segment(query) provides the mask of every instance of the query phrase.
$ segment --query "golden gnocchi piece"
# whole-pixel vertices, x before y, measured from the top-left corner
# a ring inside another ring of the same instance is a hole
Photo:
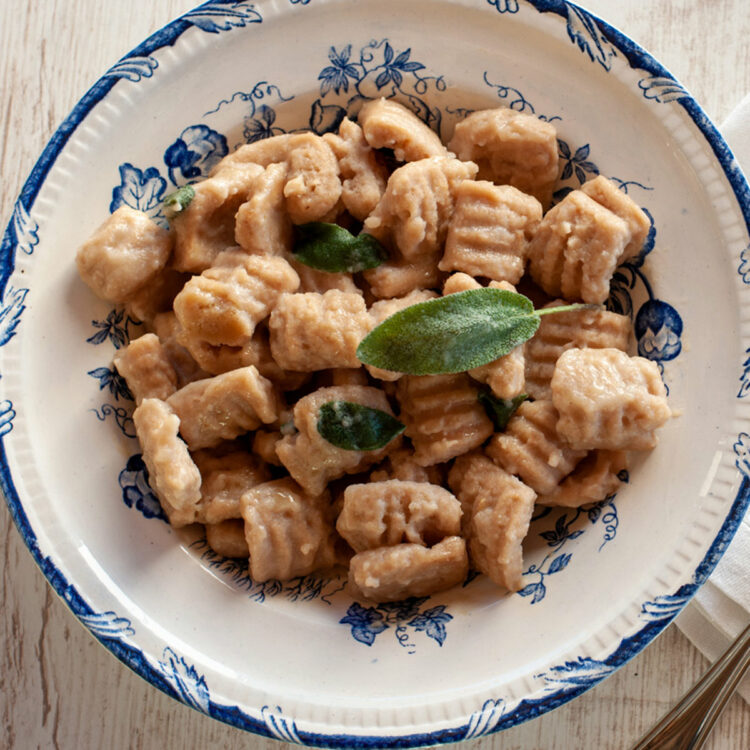
[[[234,239],[247,253],[269,256],[286,256],[291,252],[293,240],[293,226],[287,213],[284,197],[284,188],[287,178],[287,167],[285,163],[270,164],[256,179],[249,200],[242,204],[236,213]]]
[[[445,156],[434,156],[405,164],[393,172],[390,177],[384,194],[377,206],[364,223],[364,231],[370,233],[387,246],[397,248],[403,258],[409,262],[441,252],[454,206],[456,190],[462,181],[473,178],[476,173],[476,165]]]
[[[237,450],[229,452],[223,451],[200,450],[192,453],[193,460],[198,467],[202,477],[201,498],[197,508],[197,521],[206,524],[217,524],[223,521],[240,518],[240,497],[248,490],[268,480],[270,476],[268,469],[252,454],[246,451]]]
[[[296,135],[292,134],[282,134],[262,139],[247,144],[241,145],[234,151],[226,156],[212,168],[209,176],[213,177],[228,169],[233,169],[251,164],[265,168],[272,164],[285,162],[293,146]]]
[[[276,420],[279,410],[278,398],[271,382],[260,375],[253,365],[189,384],[170,396],[167,402],[180,419],[180,433],[191,450],[213,447],[225,440],[231,440],[246,432],[256,429],[263,423],[271,423]]]
[[[351,558],[349,572],[349,587],[354,595],[376,602],[397,601],[411,597],[426,596],[452,587],[464,581],[468,572],[468,558],[464,538],[451,535],[432,547],[409,543],[359,552]]]
[[[249,550],[245,536],[244,522],[240,519],[234,518],[212,524],[205,524],[206,543],[216,554],[230,558],[248,558]]]
[[[339,127],[338,134],[326,133],[323,137],[337,157],[342,180],[342,188],[341,199],[347,211],[359,221],[364,221],[373,210],[384,193],[388,177],[388,172],[366,140],[360,126],[345,117]]]
[[[121,376],[125,379],[137,405],[145,398],[156,398],[164,401],[179,388],[177,375],[164,348],[156,335],[148,333],[130,342],[127,347],[118,350],[114,357],[114,365]]]
[[[496,465],[488,458],[478,453],[463,455],[457,459],[449,475],[449,484],[456,493],[468,519],[464,524],[468,539],[470,558],[477,569],[490,577],[495,583],[515,592],[522,588],[523,559],[522,554],[522,542],[528,531],[536,497],[534,490]]]
[[[387,148],[393,150],[396,160],[410,162],[434,156],[444,156],[448,152],[439,137],[409,109],[395,101],[382,98],[365,103],[358,114],[358,120],[368,144],[375,149]]]
[[[537,504],[554,506],[575,507],[601,501],[618,490],[622,482],[620,475],[627,467],[627,453],[623,451],[596,450],[588,454],[576,467],[573,472],[550,493],[537,498]]]
[[[347,401],[378,409],[394,415],[385,394],[377,388],[352,385],[321,388],[300,399],[294,406],[294,424],[298,432],[292,435],[286,435],[276,446],[277,455],[294,479],[310,494],[317,495],[323,492],[328,482],[345,475],[359,472],[382,460],[388,452],[399,447],[401,439],[397,438],[383,448],[373,451],[344,450],[331,444],[320,435],[317,428],[320,407],[330,401]]]
[[[498,281],[506,281],[517,284],[524,272],[528,245],[542,218],[542,206],[538,200],[509,185],[495,185],[491,182],[466,180],[457,186],[455,208],[448,227],[444,253],[439,265],[441,271],[460,271],[473,276],[483,276]]]
[[[477,391],[466,374],[460,373],[453,375],[423,376],[406,376],[398,382],[397,394],[401,409],[401,419],[406,425],[405,434],[411,439],[415,449],[414,458],[419,465],[426,466],[444,462],[481,445],[493,433],[493,427],[477,397]]]
[[[437,264],[439,253],[434,255],[420,257],[411,262],[407,261],[402,258],[390,260],[375,268],[365,271],[363,275],[369,286],[373,296],[380,299],[403,297],[415,289],[427,289],[438,286],[440,274]]]
[[[149,482],[172,526],[181,527],[195,522],[197,509],[201,496],[201,476],[188,451],[188,446],[179,438],[180,420],[170,406],[162,400],[146,397],[133,413],[134,426],[141,446],[143,460],[149,472]]]
[[[513,186],[539,200],[544,208],[549,206],[558,174],[558,151],[556,130],[552,125],[533,116],[522,114],[510,109],[499,108],[474,112],[457,124],[453,135],[447,147],[462,160],[475,162],[479,166],[478,179]]]
[[[319,136],[312,133],[296,135],[292,140],[287,162],[288,168],[287,180],[283,190],[288,214],[294,224],[302,224],[310,222],[330,220],[336,212],[342,190],[337,160],[329,145]]]
[[[176,236],[173,266],[179,271],[199,273],[212,266],[218,254],[235,244],[235,216],[240,206],[247,201],[256,180],[263,172],[263,168],[256,164],[249,164],[224,169],[194,186],[195,195],[189,205],[172,220]]]
[[[355,368],[361,366],[355,352],[361,340],[369,332],[371,324],[364,299],[360,294],[330,290],[324,294],[308,293],[282,295],[271,315],[269,323],[271,352],[275,361],[284,369],[296,371],[312,371],[330,368]]]
[[[475,380],[488,385],[495,396],[502,399],[511,399],[523,393],[525,389],[525,345],[519,345],[507,354],[488,364],[469,370],[468,374]],[[443,295],[451,294],[472,289],[481,288],[481,284],[465,273],[455,273],[445,281]],[[515,287],[507,282],[494,282],[489,283],[490,288],[502,289],[515,292]]]
[[[126,302],[157,278],[169,260],[172,250],[174,239],[173,235],[153,222],[146,214],[126,206],[120,206],[77,251],[76,260],[79,275],[96,295],[108,301],[117,303]]]
[[[516,475],[539,495],[552,492],[561,480],[570,473],[586,454],[585,450],[569,447],[565,439],[559,436],[557,430],[558,414],[552,401],[523,402],[508,423],[505,432],[496,434],[488,444],[486,452],[498,466],[510,474]]]
[[[632,328],[629,317],[602,309],[579,309],[552,315],[542,316],[540,325],[534,336],[524,344],[526,391],[535,399],[550,399],[551,393],[549,386],[557,360],[564,351],[573,348],[616,348],[626,352]],[[565,304],[565,300],[555,300],[544,307],[551,307]]]
[[[622,255],[623,260],[636,255],[641,251],[650,230],[650,222],[648,217],[642,209],[625,193],[617,188],[613,182],[604,176],[600,175],[581,186],[580,190],[598,203],[612,212],[627,223],[631,238]]]
[[[275,579],[284,580],[307,575],[319,569],[333,566],[336,562],[334,530],[330,522],[330,499],[328,493],[316,496],[306,494],[290,477],[261,484],[245,493],[241,499],[242,516],[245,523],[245,535],[249,552],[249,568],[253,580],[259,582]]]
[[[178,389],[191,382],[209,377],[210,373],[201,368],[190,353],[179,341],[181,327],[173,311],[156,314],[151,325],[153,331],[158,337],[162,345],[164,352],[176,373],[178,381]]]
[[[625,221],[581,191],[574,190],[544,216],[528,247],[529,271],[534,281],[551,296],[561,296],[569,300],[582,300],[588,303],[602,304],[609,295],[610,280],[631,239],[630,231]]]
[[[256,325],[268,316],[283,293],[295,291],[299,285],[299,277],[284,258],[253,256],[239,250],[229,250],[218,255],[213,266],[189,281],[175,299],[174,310],[182,328],[181,342],[199,359],[193,349],[203,342],[216,346],[222,345],[242,347],[252,338]]]
[[[460,503],[448,490],[432,484],[393,479],[385,481],[351,485],[345,489],[343,507],[336,523],[337,530],[355,552],[403,543],[411,543],[431,546],[446,537],[460,534],[462,512]]]
[[[617,349],[570,349],[561,355],[557,362],[551,383],[552,402],[559,413],[557,432],[575,449],[646,450],[656,447],[657,439],[655,430],[667,422],[672,415],[666,399],[666,390],[656,363],[641,357],[631,357]]]

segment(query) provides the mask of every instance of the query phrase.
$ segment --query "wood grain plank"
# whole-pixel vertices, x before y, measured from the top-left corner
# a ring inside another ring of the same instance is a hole
[[[251,736],[183,707],[144,682],[98,645],[49,589],[4,509],[0,510],[3,567],[0,604],[0,747],[16,750],[35,748],[137,750],[210,748],[277,750],[285,744]],[[0,2],[0,90],[4,92],[5,111],[0,139],[0,172],[3,176],[0,212],[4,224],[10,217],[15,197],[48,138],[90,84],[117,58],[163,24],[194,5],[193,0],[129,0],[48,0],[34,4]],[[597,688],[544,717],[494,736],[463,744],[465,750],[579,749],[622,750],[654,723],[706,669],[706,661],[673,626],[647,649]],[[746,49],[750,20],[743,0],[707,3],[703,0],[590,0],[583,4],[625,31],[652,52],[688,86],[714,120],[720,122],[750,87],[750,63]],[[750,745],[750,707],[735,696],[708,742],[712,750],[743,750]]]

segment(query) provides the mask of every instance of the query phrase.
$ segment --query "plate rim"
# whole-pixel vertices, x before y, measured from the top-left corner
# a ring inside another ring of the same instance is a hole
[[[577,697],[602,680],[605,675],[569,689],[561,689],[538,698],[524,699],[493,725],[482,728],[479,724],[490,719],[498,702],[487,701],[482,710],[471,715],[469,722],[453,727],[409,733],[378,734],[319,733],[298,729],[293,719],[262,707],[261,720],[247,713],[242,707],[208,703],[208,710],[175,689],[152,664],[141,649],[119,640],[102,636],[87,618],[97,614],[50,557],[43,554],[13,480],[2,435],[8,432],[0,432],[0,487],[14,522],[32,556],[50,585],[94,638],[143,679],[171,697],[230,725],[267,737],[319,747],[407,747],[454,742],[497,732],[541,715]],[[113,72],[117,66],[176,44],[182,34],[193,26],[186,18],[207,5],[229,9],[235,6],[256,7],[242,0],[207,0],[160,28],[123,56],[90,87],[64,119],[45,146],[22,187],[0,244],[0,295],[4,292],[15,267],[18,244],[17,215],[29,214],[53,166],[74,132],[124,75]],[[524,0],[540,13],[551,12],[564,17],[571,11],[592,22],[604,38],[623,54],[629,65],[676,84],[685,93],[674,102],[680,105],[709,145],[736,200],[750,235],[750,188],[728,144],[702,108],[661,63],[629,37],[588,10],[565,0]],[[731,541],[750,504],[750,476],[742,470],[739,488],[719,531],[692,575],[692,582],[683,584],[672,596],[674,603],[667,613],[649,621],[632,635],[623,639],[605,661],[615,671],[647,646],[677,615],[707,579]],[[310,0],[291,0],[282,10],[274,0],[255,0],[258,7],[273,9],[274,18],[304,9]],[[518,0],[458,0],[458,4],[474,3],[488,12],[504,12]],[[568,28],[571,43],[576,41]]]

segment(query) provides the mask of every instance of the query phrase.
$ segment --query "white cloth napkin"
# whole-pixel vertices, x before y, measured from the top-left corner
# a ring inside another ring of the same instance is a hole
[[[699,590],[691,602],[675,620],[676,624],[709,660],[715,661],[750,622],[750,511],[742,521],[732,542],[709,579]],[[745,174],[750,176],[750,94],[748,94],[723,124],[721,130]],[[739,692],[750,704],[750,675],[742,681]]]

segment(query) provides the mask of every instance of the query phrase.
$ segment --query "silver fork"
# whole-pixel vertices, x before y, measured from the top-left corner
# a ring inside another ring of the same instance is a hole
[[[724,708],[750,665],[750,626],[748,626],[694,687],[687,693],[677,705],[634,746],[633,750],[699,750],[705,742]]]

